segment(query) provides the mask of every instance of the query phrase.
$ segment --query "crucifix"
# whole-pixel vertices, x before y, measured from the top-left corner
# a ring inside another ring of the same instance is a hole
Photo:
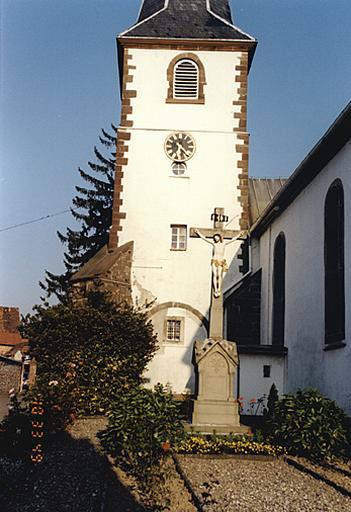
[[[226,230],[225,225],[228,221],[228,216],[224,215],[224,208],[215,208],[214,213],[210,216],[213,221],[213,228],[190,228],[190,237],[195,238],[200,238],[213,246],[211,259],[212,279],[212,286],[210,314],[210,338],[217,339],[223,339],[223,304],[222,285],[224,272],[228,270],[227,263],[225,259],[225,247],[229,244],[239,239],[246,239],[246,231]],[[224,240],[230,240],[227,242]]]

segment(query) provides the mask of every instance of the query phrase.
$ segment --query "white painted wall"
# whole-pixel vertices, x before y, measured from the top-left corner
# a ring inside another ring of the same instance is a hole
[[[273,250],[275,241],[280,232],[284,232],[286,239],[286,296],[285,345],[289,348],[286,384],[286,392],[308,387],[316,387],[330,398],[336,400],[351,416],[351,387],[350,380],[351,358],[351,235],[351,142],[349,142],[316,177],[313,181],[280,216],[260,238],[259,257],[255,256],[254,261],[263,268],[261,327],[261,343],[271,344],[272,318],[272,292]],[[324,351],[324,203],[329,187],[336,178],[340,178],[343,184],[345,197],[345,251],[346,347],[331,351]]]
[[[177,393],[193,391],[195,383],[192,360],[193,354],[193,344],[188,340],[203,340],[207,338],[207,331],[194,314],[184,309],[172,307],[161,311],[152,317],[155,332],[160,343],[160,345],[156,356],[150,364],[148,370],[145,374],[146,379],[151,379],[147,384],[150,388],[159,382],[165,384],[170,384],[173,391]],[[165,336],[164,323],[167,315],[179,318],[183,317],[185,326],[184,339],[181,343],[177,344],[170,343],[166,341]]]
[[[120,245],[134,239],[135,249],[132,273],[133,295],[136,305],[152,300],[158,304],[170,301],[182,302],[192,306],[207,317],[210,299],[210,271],[211,246],[199,239],[188,239],[188,249],[184,252],[171,250],[171,224],[183,224],[192,227],[212,227],[210,217],[215,207],[223,207],[230,220],[227,229],[237,229],[241,207],[238,201],[238,156],[235,148],[238,143],[237,135],[232,131],[236,124],[233,101],[238,99],[239,82],[235,82],[235,68],[239,63],[240,52],[217,52],[199,51],[195,52],[204,64],[206,76],[205,104],[166,104],[168,86],[167,69],[172,59],[183,52],[168,50],[149,50],[131,49],[134,81],[127,88],[137,90],[137,97],[132,100],[134,125],[129,143],[128,164],[124,169],[122,200],[127,217],[122,223],[123,229],[120,235]],[[193,377],[189,356],[195,337],[201,327],[199,320],[187,320],[190,324],[183,347],[163,347],[150,366],[149,375],[151,385],[157,382],[170,382],[175,392],[180,392],[192,385]],[[196,141],[196,154],[187,162],[188,170],[186,177],[175,177],[171,170],[171,161],[164,152],[164,142],[167,136],[174,131],[190,132]],[[229,246],[226,255],[230,268],[225,280],[225,286],[238,276],[238,261],[234,258],[241,242],[235,242]]]
[[[257,405],[250,407],[250,400],[256,400],[262,397],[266,397],[263,403],[266,407],[269,393],[272,384],[275,384],[280,397],[284,392],[285,362],[283,357],[279,356],[265,355],[242,354],[240,357],[240,374],[239,394],[243,399],[243,414],[249,414],[256,413]],[[271,366],[271,377],[263,377],[263,365]],[[261,406],[257,412],[260,415],[264,412]]]

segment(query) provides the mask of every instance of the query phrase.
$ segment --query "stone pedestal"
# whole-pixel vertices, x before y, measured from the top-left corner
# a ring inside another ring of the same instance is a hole
[[[238,363],[238,357],[236,344],[222,339],[206,339],[208,340],[195,342],[195,356],[198,373],[198,396],[194,404],[193,422],[190,428],[193,430],[205,433],[241,433],[248,432],[247,428],[240,425],[240,421],[238,409],[238,404],[234,397],[234,379]]]

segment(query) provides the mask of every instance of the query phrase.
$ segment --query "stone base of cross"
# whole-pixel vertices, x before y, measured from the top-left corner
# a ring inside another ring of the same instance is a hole
[[[246,232],[233,230],[225,229],[225,225],[228,221],[228,217],[224,213],[224,208],[215,208],[214,213],[210,216],[213,221],[213,228],[190,228],[190,238],[200,238],[212,245],[213,249],[211,262],[212,272],[211,300],[210,313],[210,329],[209,338],[216,340],[223,339],[223,300],[222,287],[223,275],[227,268],[225,257],[225,246],[236,240],[246,238]],[[223,240],[230,240],[227,243]]]

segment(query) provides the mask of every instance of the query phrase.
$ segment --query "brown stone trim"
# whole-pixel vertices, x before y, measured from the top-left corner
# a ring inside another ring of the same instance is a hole
[[[241,53],[239,65],[235,67],[236,74],[235,79],[236,91],[239,97],[233,103],[234,107],[238,107],[234,113],[234,129],[238,142],[235,147],[236,151],[239,156],[237,167],[240,171],[238,175],[239,182],[237,186],[239,193],[238,200],[241,205],[242,209],[240,221],[240,228],[245,230],[249,228],[249,189],[248,174],[249,152],[249,135],[247,132],[247,100],[248,78],[248,52],[246,51]]]
[[[121,140],[130,140],[131,138],[131,134],[132,133],[128,132],[119,131],[118,140],[118,141]],[[124,105],[124,100],[123,103]]]
[[[200,59],[196,54],[192,53],[182,53],[173,58],[168,67],[167,72],[167,78],[169,86],[167,93],[166,103],[197,104],[204,104],[205,102],[204,87],[206,83],[205,69]],[[188,59],[194,61],[198,67],[199,73],[199,93],[197,99],[186,99],[174,98],[173,95],[174,69],[178,62],[184,59]]]
[[[124,105],[122,108],[122,115],[131,114],[133,111],[133,107],[129,105]]]
[[[245,120],[246,123],[247,116],[246,111],[246,107],[244,107],[241,112],[237,113],[234,113],[234,118],[237,119],[241,120]]]
[[[182,39],[180,43],[179,40],[164,39],[158,38],[154,39],[150,38],[122,37],[118,38],[118,42],[125,48],[145,48],[170,50],[215,51],[243,51],[248,59],[248,51],[256,46],[256,41],[249,41],[217,40],[216,41],[206,40]]]
[[[135,98],[137,95],[137,91],[135,90],[124,90],[123,93],[123,97],[126,98]]]
[[[239,152],[243,153],[244,154],[248,154],[248,149],[247,145],[239,144],[237,144],[236,147],[236,151]]]
[[[116,161],[113,205],[112,220],[112,224],[109,236],[108,248],[110,252],[118,246],[119,240],[118,233],[122,232],[122,220],[126,219],[126,213],[121,211],[123,203],[121,196],[123,189],[122,181],[124,174],[124,168],[128,163],[127,153],[130,147],[125,143],[131,139],[131,133],[125,130],[133,126],[133,121],[131,117],[133,113],[132,101],[137,95],[137,91],[129,88],[134,79],[133,72],[137,67],[131,64],[133,57],[129,50],[124,48],[124,60],[125,64],[123,72],[122,91],[121,120],[118,131],[116,145]]]
[[[187,304],[178,302],[166,302],[158,305],[152,308],[148,314],[150,318],[160,311],[171,308],[178,308],[183,309],[191,313],[195,316],[200,320],[207,331],[209,331],[209,323],[206,317],[199,312],[198,310]]]
[[[205,104],[205,99],[185,99],[175,98],[167,98],[166,101],[166,103],[173,104]]]

